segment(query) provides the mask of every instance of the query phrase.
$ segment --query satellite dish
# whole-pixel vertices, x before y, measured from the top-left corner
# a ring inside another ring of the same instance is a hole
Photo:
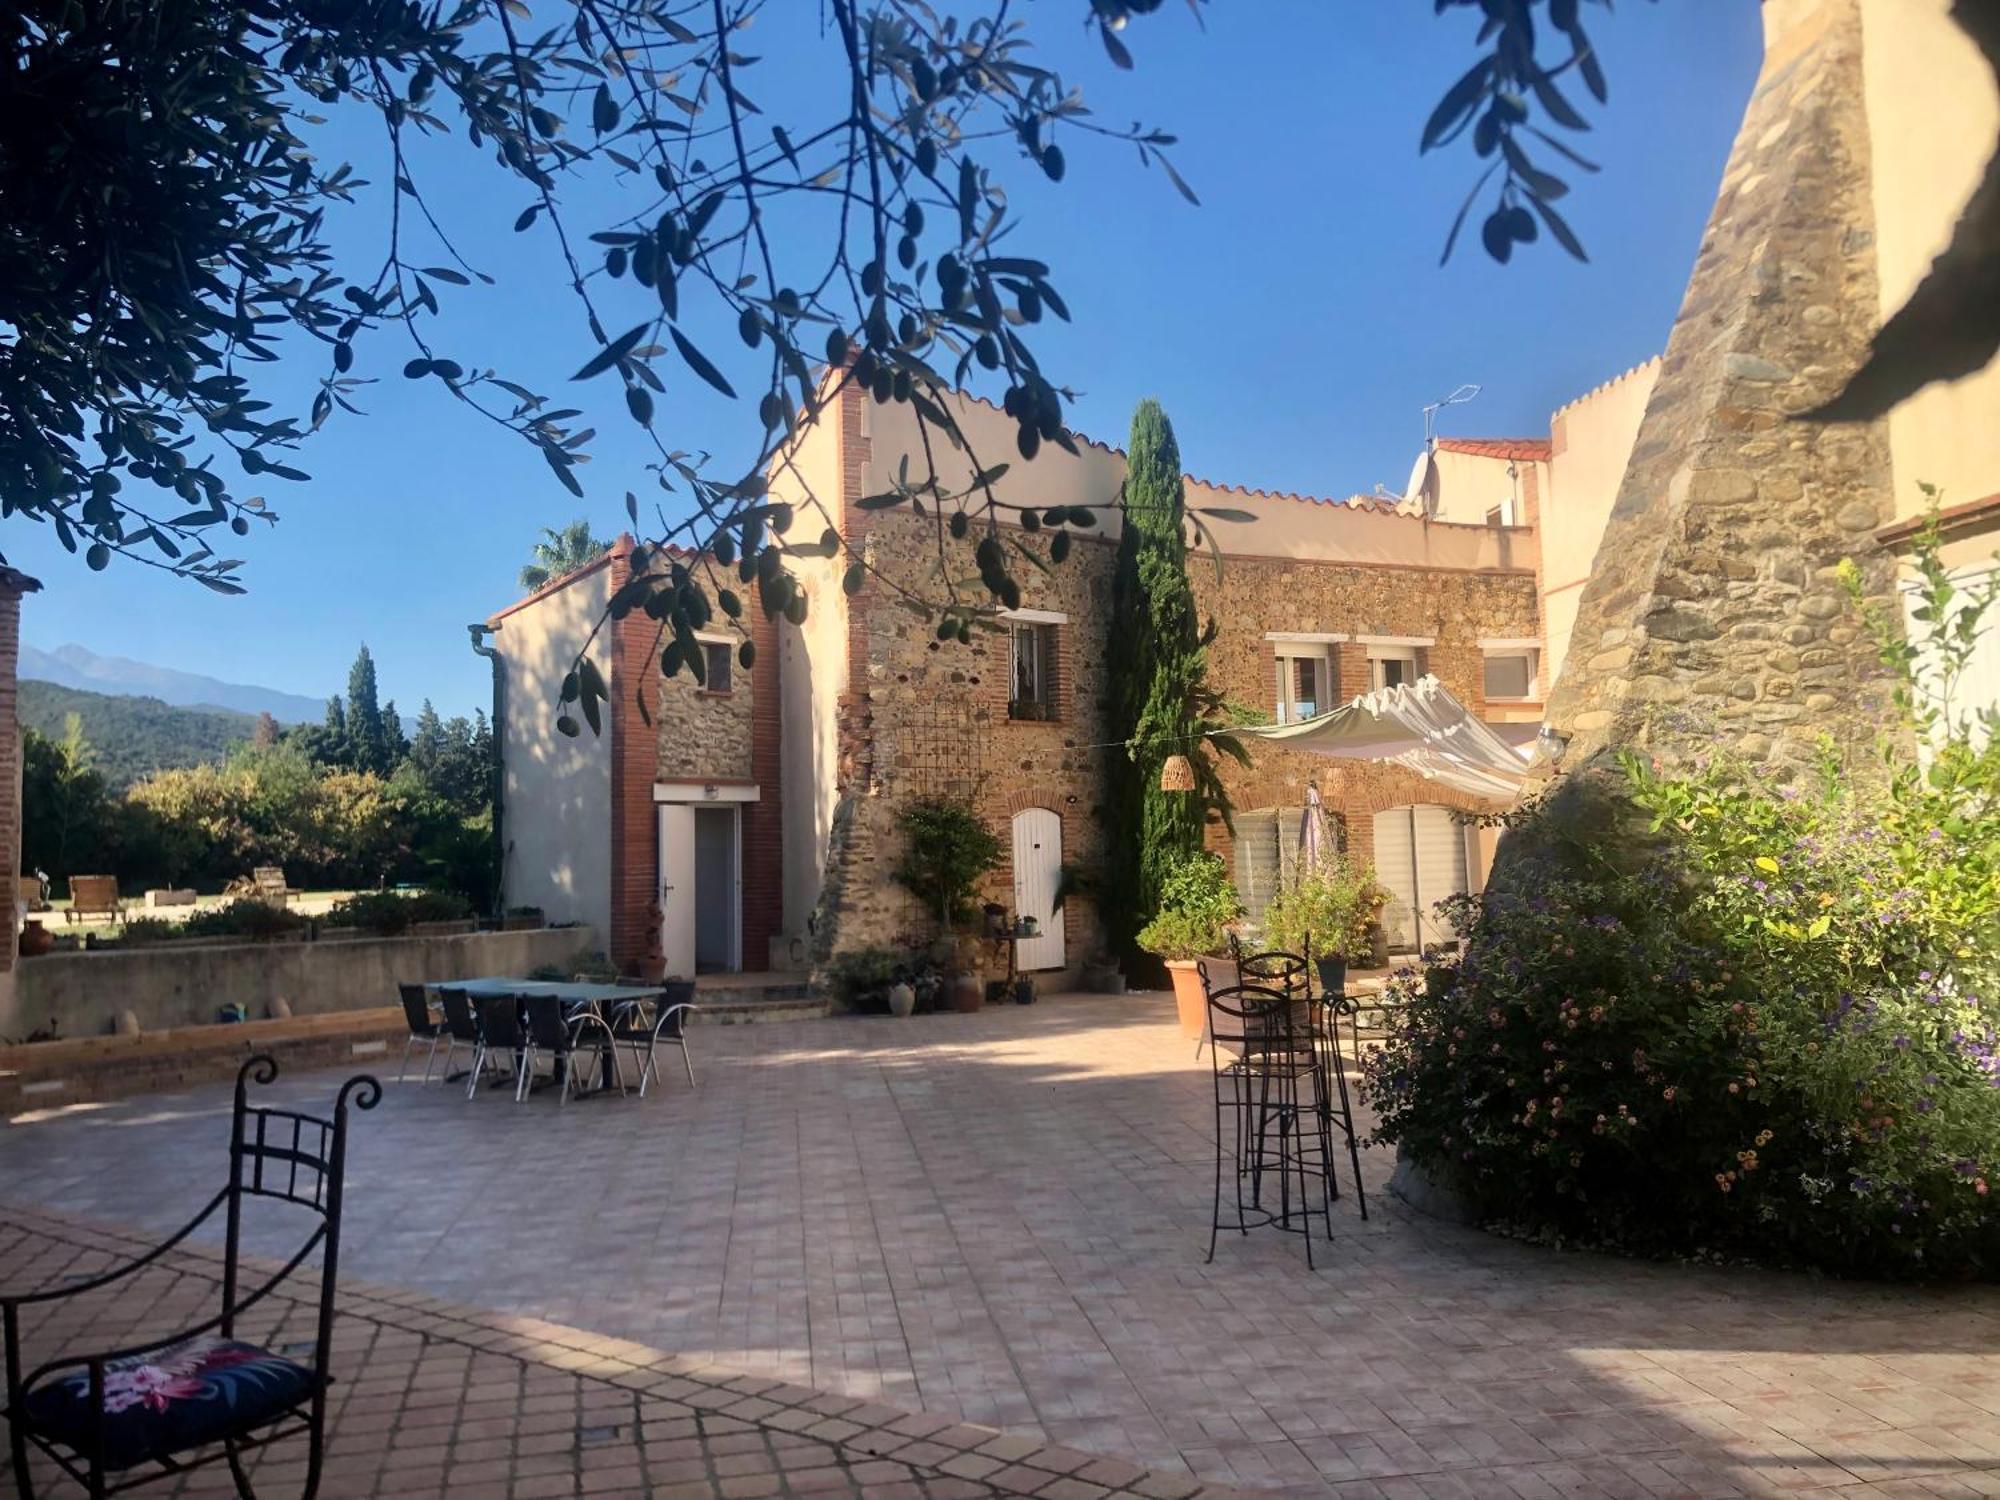
[[[1427,516],[1435,513],[1439,490],[1437,467],[1430,449],[1427,445],[1415,461],[1402,500],[1402,509]]]

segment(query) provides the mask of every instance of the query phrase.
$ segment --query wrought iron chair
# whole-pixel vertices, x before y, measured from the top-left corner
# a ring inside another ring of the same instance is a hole
[[[429,1043],[423,1082],[429,1082],[439,1042],[448,1036],[447,1023],[432,1014],[426,987],[420,984],[399,984],[398,989],[409,1032],[397,1081],[401,1083],[406,1076],[412,1051],[421,1041]]]
[[[1234,1227],[1242,1233],[1264,1224],[1304,1235],[1308,1268],[1313,1264],[1309,1178],[1328,1179],[1332,1148],[1325,1121],[1323,1073],[1309,1019],[1310,1009],[1282,990],[1258,983],[1215,988],[1208,996],[1216,1133],[1216,1156],[1209,1261],[1213,1261],[1218,1231],[1223,1227],[1222,1192],[1226,1132],[1232,1137],[1230,1159],[1235,1201]],[[1265,1177],[1275,1175],[1279,1204],[1275,1211],[1264,1206]],[[1323,1190],[1319,1210],[1331,1235],[1330,1207]],[[1251,1200],[1244,1202],[1243,1181],[1251,1180]]]
[[[699,1010],[693,1002],[695,982],[687,980],[666,980],[658,995],[649,1001],[632,1002],[618,1008],[611,1019],[611,1035],[615,1043],[632,1047],[636,1058],[641,1057],[639,1092],[643,1099],[651,1078],[657,1074],[656,1051],[662,1043],[680,1050],[690,1088],[696,1086],[686,1034],[686,1021]]]
[[[560,996],[538,995],[527,998],[526,1007],[530,1050],[526,1061],[531,1078],[536,1054],[545,1052],[552,1060],[553,1075],[560,1080],[560,1103],[566,1104],[575,1086],[579,1054],[592,1054],[601,1069],[608,1057],[612,1077],[622,1092],[623,1086],[611,1032],[607,1023],[591,1009],[577,1009],[567,1015]]]
[[[1331,1117],[1328,1124],[1342,1134],[1349,1159],[1360,1219],[1367,1221],[1368,1212],[1359,1156],[1359,1139],[1346,1072],[1346,1059],[1341,1044],[1341,1022],[1347,1022],[1357,1064],[1360,1060],[1359,1003],[1345,994],[1345,962],[1340,960],[1323,960],[1316,966],[1322,983],[1317,1012],[1319,1039],[1323,1058],[1329,1059],[1333,1090],[1327,1095]],[[1330,1165],[1327,1182],[1332,1196],[1338,1198],[1338,1188]]]
[[[444,1066],[444,1080],[454,1081],[449,1069],[456,1045],[465,1044],[473,1050],[475,1065],[472,1071],[476,1079],[481,1043],[481,1033],[468,991],[443,986],[437,991],[443,1013],[447,1044]]]
[[[279,1072],[271,1056],[250,1058],[237,1073],[227,1183],[189,1223],[144,1255],[112,1272],[45,1292],[0,1298],[13,1474],[22,1500],[34,1500],[29,1457],[37,1449],[95,1499],[226,1460],[239,1496],[255,1500],[243,1456],[302,1433],[309,1441],[303,1500],[313,1500],[321,1477],[340,1243],[348,1110],[375,1108],[383,1091],[375,1077],[357,1074],[339,1089],[330,1118],[248,1104],[248,1083],[269,1085]],[[149,1342],[103,1352],[61,1355],[23,1373],[22,1312],[116,1283],[182,1242],[220,1207],[227,1212],[220,1313],[203,1323]],[[315,1344],[306,1364],[234,1337],[237,1320],[300,1268],[315,1247],[322,1247]],[[239,1295],[242,1204],[251,1197],[273,1198],[302,1208],[318,1221],[298,1252],[255,1290]]]
[[[1351,1027],[1358,1008],[1344,996],[1344,963],[1340,985],[1332,988],[1327,965],[1313,960],[1310,934],[1306,937],[1304,954],[1275,950],[1247,954],[1232,933],[1231,948],[1244,979],[1283,990],[1302,1011],[1301,1023],[1309,1028],[1322,1074],[1319,1089],[1323,1129],[1331,1146],[1331,1134],[1337,1130],[1347,1146],[1360,1218],[1367,1220],[1365,1189],[1361,1179],[1358,1138],[1340,1036],[1341,1020],[1347,1019]],[[1340,1194],[1330,1152],[1325,1161],[1324,1186],[1329,1200],[1337,1200]],[[1319,975],[1320,993],[1314,994],[1313,975]]]

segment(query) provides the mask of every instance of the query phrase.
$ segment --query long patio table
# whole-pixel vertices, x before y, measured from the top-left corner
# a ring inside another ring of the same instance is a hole
[[[594,1008],[610,1023],[605,1011],[621,1004],[658,999],[660,988],[584,982],[542,981],[502,976],[488,976],[457,980],[427,982],[426,992],[447,988],[461,990],[474,1000],[512,997],[555,996],[569,1009]],[[610,1089],[616,1076],[610,1048],[602,1052],[600,1087]]]

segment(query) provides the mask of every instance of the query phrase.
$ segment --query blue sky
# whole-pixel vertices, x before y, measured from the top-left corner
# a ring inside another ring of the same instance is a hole
[[[1000,164],[1024,220],[1015,248],[1051,261],[1075,325],[1046,324],[1037,348],[1046,369],[1078,388],[1075,425],[1117,443],[1140,396],[1164,402],[1192,472],[1234,483],[1336,496],[1402,482],[1422,436],[1421,407],[1465,381],[1484,386],[1477,401],[1446,414],[1440,432],[1476,435],[1544,434],[1550,409],[1657,352],[1664,343],[1759,56],[1758,7],[1728,0],[1623,5],[1593,24],[1613,95],[1579,145],[1605,166],[1563,205],[1593,261],[1579,266],[1545,241],[1498,268],[1469,235],[1448,267],[1436,263],[1446,229],[1473,174],[1469,148],[1418,158],[1415,144],[1429,108],[1471,60],[1472,12],[1436,18],[1423,0],[1213,0],[1203,28],[1172,5],[1128,33],[1140,66],[1120,74],[1070,16],[1082,0],[1045,0],[1032,11],[1043,52],[1110,122],[1138,118],[1179,134],[1175,162],[1203,199],[1196,210],[1119,145],[1068,140],[1069,175],[1057,189],[1012,155]],[[418,158],[434,208],[497,288],[457,293],[447,308],[444,351],[590,409],[599,430],[581,504],[557,487],[538,458],[425,383],[399,378],[409,349],[393,334],[360,347],[357,373],[383,377],[362,396],[366,419],[336,416],[301,456],[313,482],[265,491],[283,523],[242,540],[249,595],[230,600],[131,564],[91,575],[41,528],[9,521],[0,549],[47,586],[24,606],[23,636],[316,695],[339,690],[358,642],[371,644],[385,693],[411,713],[425,695],[451,713],[485,702],[486,666],[468,651],[464,626],[514,598],[513,578],[539,528],[583,514],[606,536],[624,526],[624,491],[656,496],[615,384],[568,385],[592,345],[559,283],[547,234],[510,232],[527,192],[458,144]],[[670,444],[744,458],[756,440],[754,405],[728,403],[679,379],[661,406]],[[817,13],[798,0],[767,9],[746,89],[782,121],[782,99],[821,91],[804,50],[775,35],[774,15]],[[386,183],[377,132],[337,121],[323,149]],[[381,193],[341,224],[339,246],[357,269],[380,256]],[[685,326],[719,360],[744,354],[731,331],[694,318]],[[304,409],[318,368],[280,373],[269,389]],[[616,206],[604,193],[574,204],[586,231]]]

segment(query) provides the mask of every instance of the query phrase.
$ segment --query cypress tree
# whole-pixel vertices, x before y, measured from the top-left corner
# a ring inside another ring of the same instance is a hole
[[[1138,959],[1133,936],[1157,908],[1162,879],[1174,864],[1201,850],[1210,813],[1228,814],[1228,801],[1216,774],[1210,747],[1242,757],[1235,741],[1208,733],[1218,727],[1219,698],[1205,685],[1206,648],[1214,629],[1200,622],[1186,570],[1186,509],[1180,455],[1170,422],[1158,402],[1147,398],[1134,412],[1121,502],[1122,526],[1112,590],[1112,629],[1107,651],[1110,758],[1106,825],[1111,840],[1105,915],[1112,948],[1130,964]],[[1196,792],[1163,792],[1158,785],[1163,762],[1175,753],[1187,755],[1196,768]]]
[[[347,694],[346,727],[353,766],[357,770],[387,772],[388,753],[383,718],[378,698],[377,674],[371,655],[365,643],[359,649],[350,670]]]

